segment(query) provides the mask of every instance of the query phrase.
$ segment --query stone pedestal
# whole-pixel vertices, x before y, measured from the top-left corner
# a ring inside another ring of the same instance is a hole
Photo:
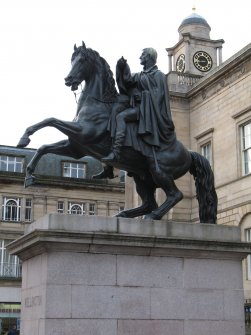
[[[29,226],[25,235],[11,244],[9,248],[10,252],[19,256],[23,262],[21,334],[56,335],[82,334],[93,335],[244,335],[244,307],[241,260],[251,251],[250,244],[240,242],[240,233],[238,228],[205,224],[192,224],[97,217],[84,217],[71,215],[51,214]]]

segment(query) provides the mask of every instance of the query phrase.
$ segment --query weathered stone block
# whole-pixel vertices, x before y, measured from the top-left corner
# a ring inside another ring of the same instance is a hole
[[[117,282],[119,286],[159,287],[162,288],[181,288],[183,285],[183,259],[181,258],[160,257],[124,256],[118,255],[117,260]]]
[[[183,335],[183,321],[171,320],[118,320],[118,330],[117,335],[165,335],[170,334],[170,335],[174,334]]]
[[[58,285],[63,284],[88,285],[116,285],[116,256],[114,255],[84,253],[64,252],[56,252],[48,255],[48,268],[47,283],[57,283]]]
[[[84,318],[107,319],[150,319],[150,290],[146,288],[112,287],[108,287],[90,286],[86,287],[77,285],[72,286],[72,318]]]

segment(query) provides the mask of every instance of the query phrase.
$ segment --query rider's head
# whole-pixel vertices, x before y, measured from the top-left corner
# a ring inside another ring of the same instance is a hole
[[[144,48],[141,56],[140,57],[141,64],[145,66],[143,67],[148,67],[156,64],[157,60],[157,51],[153,48]]]

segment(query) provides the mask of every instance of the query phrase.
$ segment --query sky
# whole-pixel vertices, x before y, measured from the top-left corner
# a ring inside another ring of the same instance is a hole
[[[166,49],[174,46],[179,40],[178,28],[183,19],[192,13],[192,7],[196,6],[196,13],[204,17],[211,27],[210,39],[224,39],[223,52],[223,62],[250,43],[251,19],[250,21],[251,0],[240,0],[236,2],[213,0],[181,0],[177,1],[161,0],[53,0],[1,0],[0,5],[0,111],[1,115],[0,130],[0,145],[6,145],[15,146],[27,127],[48,117],[54,117],[69,121],[73,119],[76,111],[76,103],[75,98],[69,87],[65,87],[64,80],[70,70],[70,61],[74,44],[80,45],[84,41],[86,46],[96,50],[105,58],[114,73],[116,61],[122,56],[126,58],[133,72],[138,72],[142,69],[139,62],[139,57],[143,48],[152,47],[158,51],[158,68],[164,72],[168,73],[168,59]],[[37,148],[44,144],[58,142],[66,137],[57,130],[48,127],[34,134],[31,138],[30,148]]]

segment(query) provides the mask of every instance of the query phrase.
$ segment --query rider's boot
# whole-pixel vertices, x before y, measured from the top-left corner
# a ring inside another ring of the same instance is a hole
[[[120,155],[122,147],[124,142],[125,134],[124,130],[122,130],[117,132],[112,150],[107,156],[101,159],[103,162],[108,163],[116,162],[120,160]]]

